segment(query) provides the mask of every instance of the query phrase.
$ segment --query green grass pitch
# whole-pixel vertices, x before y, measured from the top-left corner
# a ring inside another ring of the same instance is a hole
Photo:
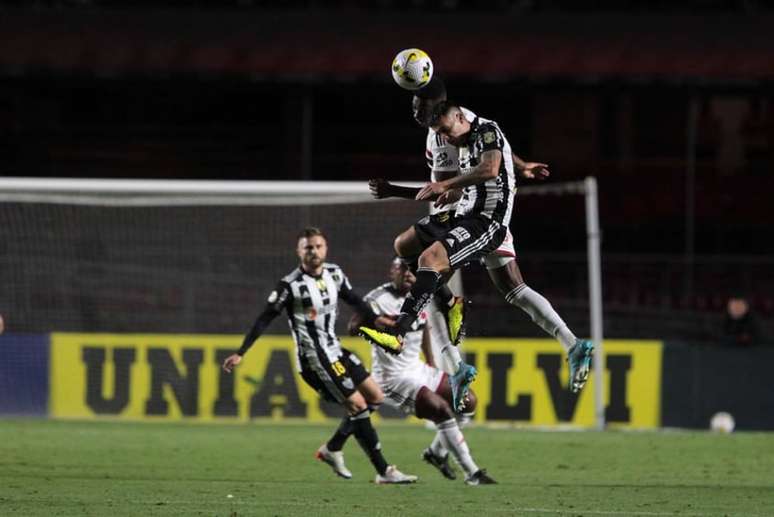
[[[0,515],[5,516],[319,516],[421,516],[454,515],[479,517],[512,515],[625,516],[671,516],[774,515],[774,434],[756,433],[714,434],[703,432],[547,432],[476,427],[465,431],[476,461],[501,483],[495,486],[467,487],[461,480],[447,481],[418,457],[433,436],[431,430],[404,424],[378,425],[386,457],[405,472],[420,475],[420,482],[411,486],[375,486],[373,472],[353,439],[345,446],[346,461],[356,477],[349,481],[336,478],[327,466],[314,460],[312,455],[336,425],[269,424],[219,425],[149,423],[61,422],[41,420],[0,420]]]

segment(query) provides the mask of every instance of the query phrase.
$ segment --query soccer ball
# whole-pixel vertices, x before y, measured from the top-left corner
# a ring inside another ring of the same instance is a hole
[[[724,412],[718,412],[711,417],[710,427],[712,431],[725,433],[729,433],[733,431],[735,427],[735,422],[733,417],[730,413]]]
[[[393,60],[391,69],[393,78],[398,85],[403,88],[409,90],[416,90],[421,88],[427,84],[431,79],[433,74],[433,64],[428,54],[421,50],[416,48],[409,48],[399,52]]]

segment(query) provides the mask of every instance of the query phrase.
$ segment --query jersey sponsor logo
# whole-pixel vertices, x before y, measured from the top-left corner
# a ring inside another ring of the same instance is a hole
[[[453,247],[455,243],[454,239],[452,238],[447,238],[446,241],[447,245],[451,247]]]

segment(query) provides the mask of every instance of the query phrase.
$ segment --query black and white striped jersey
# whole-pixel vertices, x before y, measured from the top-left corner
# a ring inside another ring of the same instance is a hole
[[[478,117],[471,124],[471,128],[466,145],[459,148],[459,163],[461,175],[469,174],[481,161],[482,154],[487,151],[498,150],[502,152],[502,157],[498,174],[495,178],[479,184],[468,186],[463,189],[463,197],[458,203],[456,210],[457,217],[469,214],[480,214],[507,227],[510,222],[516,190],[516,181],[511,157],[512,153],[510,144],[496,122]]]
[[[335,325],[338,314],[338,302],[340,298],[364,315],[366,320],[373,317],[373,313],[365,302],[353,289],[342,269],[337,265],[324,262],[322,273],[318,276],[312,276],[299,267],[281,279],[269,296],[266,307],[245,339],[239,353],[243,355],[273,319],[283,311],[287,314],[289,325],[296,347],[296,369],[301,370],[300,357],[304,356],[314,364],[319,364],[319,357],[326,357],[329,362],[335,362],[342,354],[341,344],[335,333]]]
[[[426,158],[428,166],[431,170],[431,177],[430,181],[434,182],[439,181],[438,173],[445,172],[459,172],[459,151],[457,147],[448,142],[445,136],[438,133],[429,127],[426,142]],[[431,204],[430,212],[431,214],[443,211],[450,211],[457,207],[455,203],[438,208]],[[461,106],[461,110],[468,121],[473,122],[476,117],[475,113]]]

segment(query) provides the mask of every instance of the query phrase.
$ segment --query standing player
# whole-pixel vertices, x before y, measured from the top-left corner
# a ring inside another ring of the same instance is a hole
[[[424,227],[420,224],[410,229],[408,241],[423,250],[420,256],[416,283],[402,308],[396,327],[383,333],[363,326],[364,336],[375,344],[389,349],[400,350],[403,338],[420,311],[450,272],[473,260],[485,257],[495,251],[504,241],[510,221],[516,188],[510,145],[496,123],[477,117],[471,122],[459,106],[447,100],[435,105],[430,125],[437,133],[459,149],[460,175],[438,182],[431,182],[417,192],[416,199],[421,200],[437,199],[436,204],[443,204],[459,197],[458,189],[462,189],[462,198],[455,212],[454,218],[447,221],[434,220]],[[571,388],[575,393],[585,384],[589,371],[592,347],[591,342],[578,340],[569,351]],[[520,288],[509,293],[506,298],[518,299],[526,287],[522,280]]]
[[[342,348],[334,330],[338,311],[337,305],[339,297],[355,308],[363,319],[376,327],[383,328],[393,322],[388,318],[375,315],[361,297],[356,294],[339,266],[324,262],[327,254],[327,240],[319,228],[307,227],[299,236],[297,249],[300,265],[281,280],[268,299],[266,307],[244,339],[240,349],[225,359],[223,369],[230,373],[273,319],[284,310],[287,314],[291,331],[295,342],[297,367],[303,379],[324,398],[341,404],[348,413],[331,439],[318,450],[317,457],[331,466],[336,474],[347,479],[353,477],[344,465],[341,447],[349,434],[353,434],[377,471],[375,483],[414,483],[418,477],[403,474],[393,465],[388,465],[382,454],[379,439],[371,421],[369,404],[376,407],[383,401],[384,395],[356,355]]]
[[[525,284],[516,260],[512,237],[508,229],[504,243],[493,253],[483,259],[491,279],[508,303],[525,311],[535,323],[551,336],[558,339],[568,354],[570,365],[570,389],[576,393],[585,383],[584,368],[588,370],[592,349],[590,341],[577,339],[570,329],[553,308],[548,300]],[[426,87],[417,91],[412,101],[414,118],[420,126],[428,128],[427,145],[426,149],[428,163],[433,171],[432,181],[438,182],[460,174],[458,148],[430,127],[430,120],[434,107],[447,99],[444,83],[435,77]],[[417,249],[424,249],[429,243],[419,241],[426,232],[422,228],[423,220],[396,238],[396,251],[401,255],[415,253]],[[378,198],[393,197],[414,198],[420,190],[395,186],[384,180],[379,179],[369,182],[373,195]],[[511,158],[521,177],[544,179],[550,174],[546,163],[526,162],[511,151]],[[464,108],[460,108],[468,122],[473,122],[477,116]],[[432,228],[436,221],[428,220],[424,228]]]
[[[460,428],[461,424],[470,420],[476,405],[475,393],[471,390],[458,421],[452,408],[452,398],[447,374],[434,366],[426,318],[423,312],[405,336],[403,349],[399,355],[392,354],[379,347],[373,347],[372,358],[372,371],[374,377],[386,395],[385,403],[435,423],[437,432],[431,446],[423,451],[422,458],[440,470],[445,477],[452,479],[456,477],[448,462],[449,451],[466,474],[465,483],[470,485],[495,484],[494,480],[474,462]],[[376,314],[391,316],[397,314],[416,279],[404,261],[396,257],[392,262],[390,270],[390,281],[369,292],[364,298]],[[354,334],[363,322],[362,316],[355,314],[350,322],[350,332]],[[427,363],[420,361],[420,349],[424,352]]]

